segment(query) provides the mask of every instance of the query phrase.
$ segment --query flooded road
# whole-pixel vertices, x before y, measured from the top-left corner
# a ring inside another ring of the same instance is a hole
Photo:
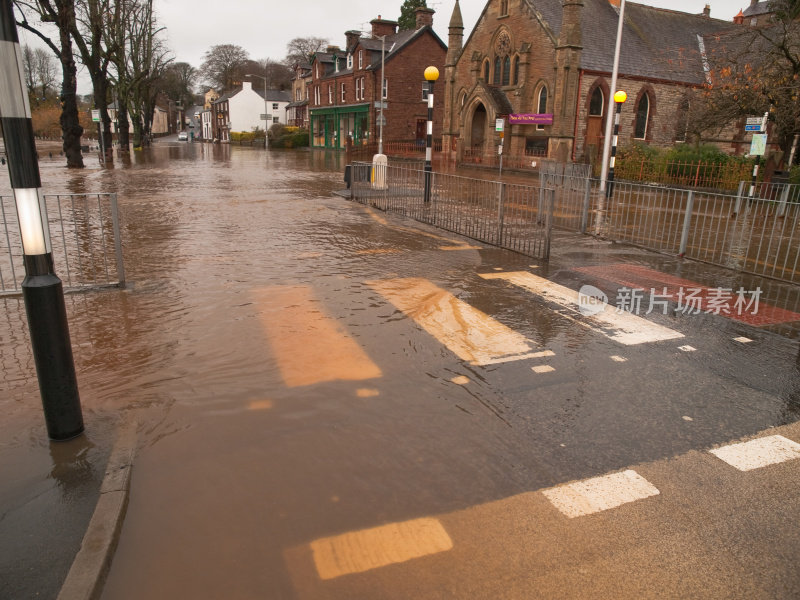
[[[324,556],[335,536],[393,523],[407,523],[438,552],[447,552],[449,541],[425,518],[703,448],[797,421],[800,409],[797,343],[717,315],[650,314],[633,324],[609,317],[586,321],[569,306],[569,292],[587,283],[611,289],[606,271],[578,271],[589,266],[609,269],[620,263],[675,274],[673,259],[584,238],[577,248],[556,250],[549,266],[331,196],[342,187],[343,156],[161,141],[153,149],[107,168],[68,172],[55,160],[41,164],[45,192],[118,192],[128,288],[69,295],[67,304],[88,440],[68,459],[75,487],[99,481],[116,422],[133,413],[141,425],[128,514],[104,598],[268,598],[321,597],[319,588],[306,586],[309,573],[325,579],[379,567],[343,567],[342,559],[309,563],[309,556]],[[14,469],[18,485],[3,498],[10,523],[18,505],[34,511],[21,463],[46,487],[53,480],[27,341],[21,300],[0,299],[0,352],[4,368],[0,406],[6,416],[0,461],[4,473]],[[692,266],[677,268],[680,276],[713,286],[722,272]],[[52,504],[69,520],[64,493]]]

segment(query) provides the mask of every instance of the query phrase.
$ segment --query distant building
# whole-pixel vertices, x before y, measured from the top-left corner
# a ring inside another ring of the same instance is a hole
[[[378,121],[381,99],[384,103],[383,114],[386,120],[383,130],[383,140],[424,141],[426,135],[427,103],[423,92],[424,70],[431,65],[443,70],[447,47],[432,29],[434,11],[426,8],[417,8],[417,29],[397,32],[397,22],[378,18],[371,21],[372,30],[370,37],[362,37],[359,31],[345,31],[346,43],[344,50],[334,46],[314,55],[311,65],[311,78],[308,85],[312,147],[346,148],[348,138],[356,145],[377,142],[379,135]],[[440,115],[443,107],[442,95],[435,95],[436,109]],[[385,81],[381,86],[382,44],[384,49]],[[434,137],[441,136],[441,120],[435,122]]]
[[[262,116],[266,107],[266,129],[277,123],[285,124],[286,107],[290,100],[289,92],[274,90],[266,90],[266,105],[263,90],[253,89],[251,82],[245,80],[240,88],[220,97],[212,103],[213,138],[225,142],[229,142],[231,132],[251,132],[258,128],[264,131],[265,123]]]
[[[311,65],[307,63],[305,64],[298,64],[293,67],[294,77],[292,80],[291,101],[286,108],[286,121],[287,125],[305,128],[309,127],[309,116],[308,109],[309,97],[308,86],[311,79]]]

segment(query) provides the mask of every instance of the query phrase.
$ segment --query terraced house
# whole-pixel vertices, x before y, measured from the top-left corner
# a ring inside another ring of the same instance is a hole
[[[605,116],[614,107],[610,86],[619,10],[618,0],[489,0],[465,43],[460,6],[456,0],[449,27],[443,149],[450,159],[459,159],[468,153],[483,154],[495,152],[499,139],[495,132],[495,119],[506,118],[505,150],[514,155],[538,154],[564,161],[594,162],[602,150]],[[618,87],[628,93],[621,115],[620,134],[621,144],[635,140],[665,147],[685,138],[691,91],[705,85],[708,70],[703,58],[707,47],[716,43],[720,34],[739,25],[711,18],[709,6],[700,14],[689,14],[626,2]],[[735,127],[713,141],[721,145],[734,143],[737,132]]]
[[[385,121],[383,132],[383,141],[424,141],[426,133],[427,101],[423,94],[424,69],[432,65],[443,71],[447,48],[432,28],[434,10],[419,7],[416,12],[416,30],[397,31],[398,22],[378,18],[371,21],[371,36],[364,36],[358,31],[347,31],[345,49],[332,46],[314,55],[311,65],[311,79],[308,85],[308,108],[311,125],[311,142],[313,147],[345,148],[349,139],[355,146],[378,141],[379,129],[380,101],[384,103],[383,114]],[[434,94],[435,108],[441,114],[443,107],[442,94]],[[441,137],[441,120],[434,129],[434,137]],[[385,74],[381,85],[382,61]]]

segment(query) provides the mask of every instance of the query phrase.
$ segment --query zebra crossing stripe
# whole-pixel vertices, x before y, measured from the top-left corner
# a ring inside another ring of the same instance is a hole
[[[710,452],[725,462],[741,471],[747,471],[795,459],[800,458],[800,444],[779,435],[773,435],[744,442],[732,444],[711,450]]]
[[[598,312],[589,316],[580,313],[579,296],[578,292],[527,272],[501,272],[480,274],[484,279],[499,279],[507,281],[579,315],[574,321],[583,326],[597,331],[607,337],[624,345],[633,345],[682,338],[683,334],[627,312],[618,312],[614,306],[603,303]]]
[[[261,320],[285,384],[289,387],[305,386],[328,381],[357,381],[381,377],[381,369],[371,361],[364,351],[336,320],[325,312],[324,307],[314,296],[310,286],[276,286],[258,289],[253,293],[261,310]]]
[[[326,580],[349,574],[358,573],[453,549],[453,542],[440,522],[433,518],[420,518],[404,522],[394,523],[316,540],[310,544],[314,563],[320,578]]]
[[[397,279],[365,282],[460,358],[474,365],[481,366],[550,355],[532,350],[530,340],[425,279],[418,278]]]
[[[622,472],[609,474],[543,490],[543,495],[563,514],[569,518],[573,518],[587,515],[617,507],[624,504],[656,495],[660,493],[658,489],[632,469]]]

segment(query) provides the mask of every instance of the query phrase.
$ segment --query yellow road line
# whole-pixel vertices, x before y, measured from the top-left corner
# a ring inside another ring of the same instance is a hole
[[[349,574],[362,572],[449,550],[453,547],[452,540],[439,521],[432,518],[422,518],[414,520],[391,524],[316,540],[310,544],[315,565],[321,579],[326,580]]]
[[[326,314],[324,307],[314,296],[309,286],[298,286],[264,287],[255,291],[256,301],[261,309],[261,321],[285,383],[289,387],[306,386],[322,382],[344,380],[355,381],[381,377],[382,373],[379,367],[373,363],[362,349],[335,319]]]
[[[448,348],[460,358],[474,365],[485,365],[541,356],[540,352],[531,352],[530,342],[525,337],[438,287],[426,279],[418,278],[398,279],[366,282],[370,286]]]

